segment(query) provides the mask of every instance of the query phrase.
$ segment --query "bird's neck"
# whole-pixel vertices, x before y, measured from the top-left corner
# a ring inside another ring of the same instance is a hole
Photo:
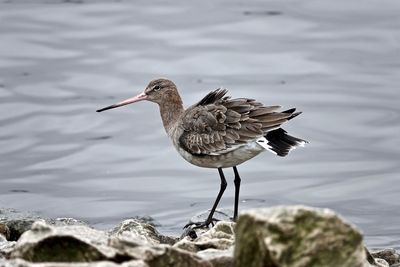
[[[167,133],[170,135],[173,129],[177,122],[181,117],[184,111],[183,104],[181,98],[178,96],[176,96],[172,99],[170,99],[159,105],[160,111],[161,116],[164,127]]]

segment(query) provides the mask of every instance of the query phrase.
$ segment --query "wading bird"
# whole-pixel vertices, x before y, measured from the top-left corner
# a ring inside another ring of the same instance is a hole
[[[100,112],[145,100],[159,104],[160,113],[164,127],[175,148],[184,159],[197,166],[201,167],[218,169],[221,182],[219,192],[209,215],[205,221],[197,224],[196,227],[209,226],[213,221],[213,215],[226,188],[227,184],[222,168],[233,167],[235,188],[234,221],[237,217],[238,213],[239,194],[241,179],[237,169],[238,165],[256,156],[266,150],[282,157],[286,156],[293,148],[304,145],[306,141],[289,135],[280,126],[284,123],[301,114],[301,112],[295,112],[295,108],[279,112],[280,106],[266,106],[252,99],[244,98],[233,99],[226,95],[228,90],[218,89],[209,93],[197,103],[185,109],[175,84],[170,80],[161,78],[151,81],[143,92],[136,96],[98,110]]]

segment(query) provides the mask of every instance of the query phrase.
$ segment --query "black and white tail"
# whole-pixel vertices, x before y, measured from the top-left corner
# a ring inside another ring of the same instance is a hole
[[[266,133],[264,137],[257,139],[257,143],[264,148],[269,151],[279,156],[283,157],[288,155],[290,151],[294,149],[299,146],[303,146],[308,142],[305,140],[289,135],[285,130],[281,128],[277,128]],[[301,114],[301,112],[294,112],[297,110],[294,108],[281,112],[290,114],[292,115],[286,120],[290,120]]]
[[[266,148],[277,155],[282,157],[287,156],[289,152],[299,146],[303,146],[308,142],[302,139],[289,135],[284,129],[280,128],[269,132],[265,135],[266,142],[267,140]]]

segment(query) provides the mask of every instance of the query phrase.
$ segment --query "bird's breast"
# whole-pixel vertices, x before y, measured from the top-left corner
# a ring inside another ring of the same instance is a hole
[[[236,166],[256,156],[265,150],[254,141],[246,144],[241,145],[234,149],[227,152],[223,151],[210,154],[193,154],[187,151],[180,146],[174,144],[176,149],[183,158],[190,163],[197,166],[207,168],[226,168]]]

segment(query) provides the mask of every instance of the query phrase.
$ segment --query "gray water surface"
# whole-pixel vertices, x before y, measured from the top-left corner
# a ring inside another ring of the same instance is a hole
[[[231,96],[254,98],[268,105],[279,104],[286,108],[296,107],[305,113],[284,126],[290,133],[311,141],[306,147],[295,150],[286,158],[278,158],[268,152],[238,167],[242,176],[241,209],[284,204],[301,204],[334,209],[363,230],[368,245],[374,247],[400,247],[400,185],[399,181],[400,131],[400,2],[395,0],[337,1],[318,0],[258,1],[20,1],[5,0],[0,5],[0,206],[38,212],[45,216],[70,216],[88,221],[98,227],[107,228],[128,217],[149,215],[156,219],[162,232],[177,234],[190,217],[211,207],[219,188],[219,178],[216,170],[199,168],[186,163],[172,147],[162,127],[157,106],[145,102],[102,113],[95,113],[97,109],[141,92],[151,79],[165,75],[175,81],[187,106],[199,100],[209,91],[221,86],[228,88]],[[226,170],[229,186],[219,207],[233,209],[233,176],[231,170]]]

